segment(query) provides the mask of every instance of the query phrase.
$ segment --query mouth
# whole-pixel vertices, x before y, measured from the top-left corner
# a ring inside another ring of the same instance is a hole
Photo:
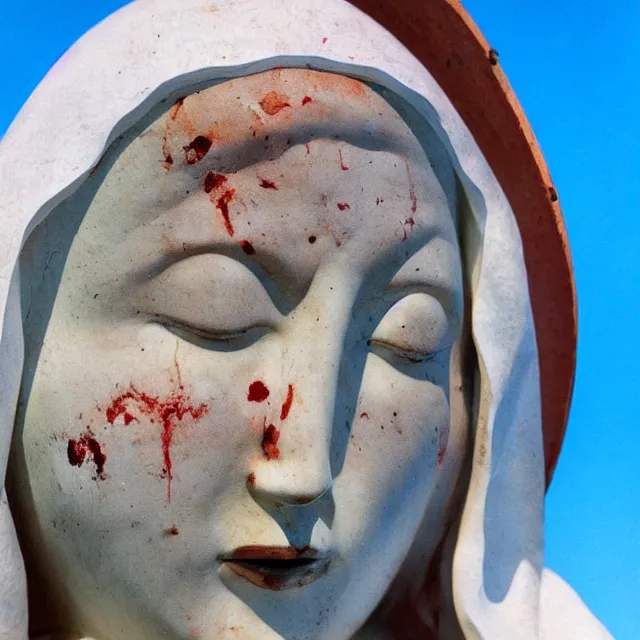
[[[327,570],[330,563],[330,555],[319,553],[317,549],[307,546],[302,548],[265,546],[245,546],[237,549],[231,554],[219,558],[223,566],[237,576],[260,588],[276,591],[303,587],[313,582],[322,576]]]

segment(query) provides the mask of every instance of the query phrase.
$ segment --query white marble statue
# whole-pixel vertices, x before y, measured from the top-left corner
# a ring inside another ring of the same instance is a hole
[[[2,467],[7,479],[0,512],[0,639],[27,639],[27,608],[34,637],[107,640],[345,639],[596,640],[611,638],[568,586],[543,566],[544,480],[537,353],[520,238],[509,203],[468,131],[430,75],[390,34],[346,2],[228,0],[221,2],[149,0],[128,6],[91,32],[60,60],[23,109],[0,145],[0,308],[4,317],[0,347]]]

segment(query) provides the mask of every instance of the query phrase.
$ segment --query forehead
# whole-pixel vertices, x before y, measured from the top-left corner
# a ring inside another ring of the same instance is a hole
[[[87,233],[110,236],[111,246],[134,249],[138,257],[163,252],[174,254],[195,252],[210,247],[229,247],[270,268],[284,270],[307,283],[324,261],[356,264],[361,271],[370,271],[376,264],[391,261],[396,271],[411,258],[412,265],[422,255],[440,253],[448,269],[452,253],[428,248],[436,245],[457,248],[450,202],[456,201],[453,194],[444,192],[441,175],[453,171],[437,152],[429,155],[396,111],[373,89],[355,80],[338,75],[297,69],[283,69],[229,81],[179,99],[120,155],[99,190],[87,216],[95,222]],[[434,156],[441,165],[434,170]]]

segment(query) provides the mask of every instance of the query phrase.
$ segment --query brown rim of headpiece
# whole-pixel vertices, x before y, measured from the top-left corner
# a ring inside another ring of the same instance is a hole
[[[548,487],[556,465],[565,433],[574,382],[577,335],[577,303],[573,271],[566,230],[557,194],[541,151],[528,121],[499,63],[498,56],[458,0],[349,0],[378,22],[404,44],[426,67],[447,95],[470,130],[500,183],[514,211],[522,238],[539,353],[541,381],[542,411],[546,480]]]

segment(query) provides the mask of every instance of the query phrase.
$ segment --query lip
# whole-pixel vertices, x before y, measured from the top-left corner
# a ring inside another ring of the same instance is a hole
[[[330,553],[320,553],[317,549],[307,546],[301,548],[273,546],[243,546],[227,555],[220,556],[219,561],[232,573],[257,587],[274,591],[289,589],[301,588],[313,582],[325,574],[331,561]]]

